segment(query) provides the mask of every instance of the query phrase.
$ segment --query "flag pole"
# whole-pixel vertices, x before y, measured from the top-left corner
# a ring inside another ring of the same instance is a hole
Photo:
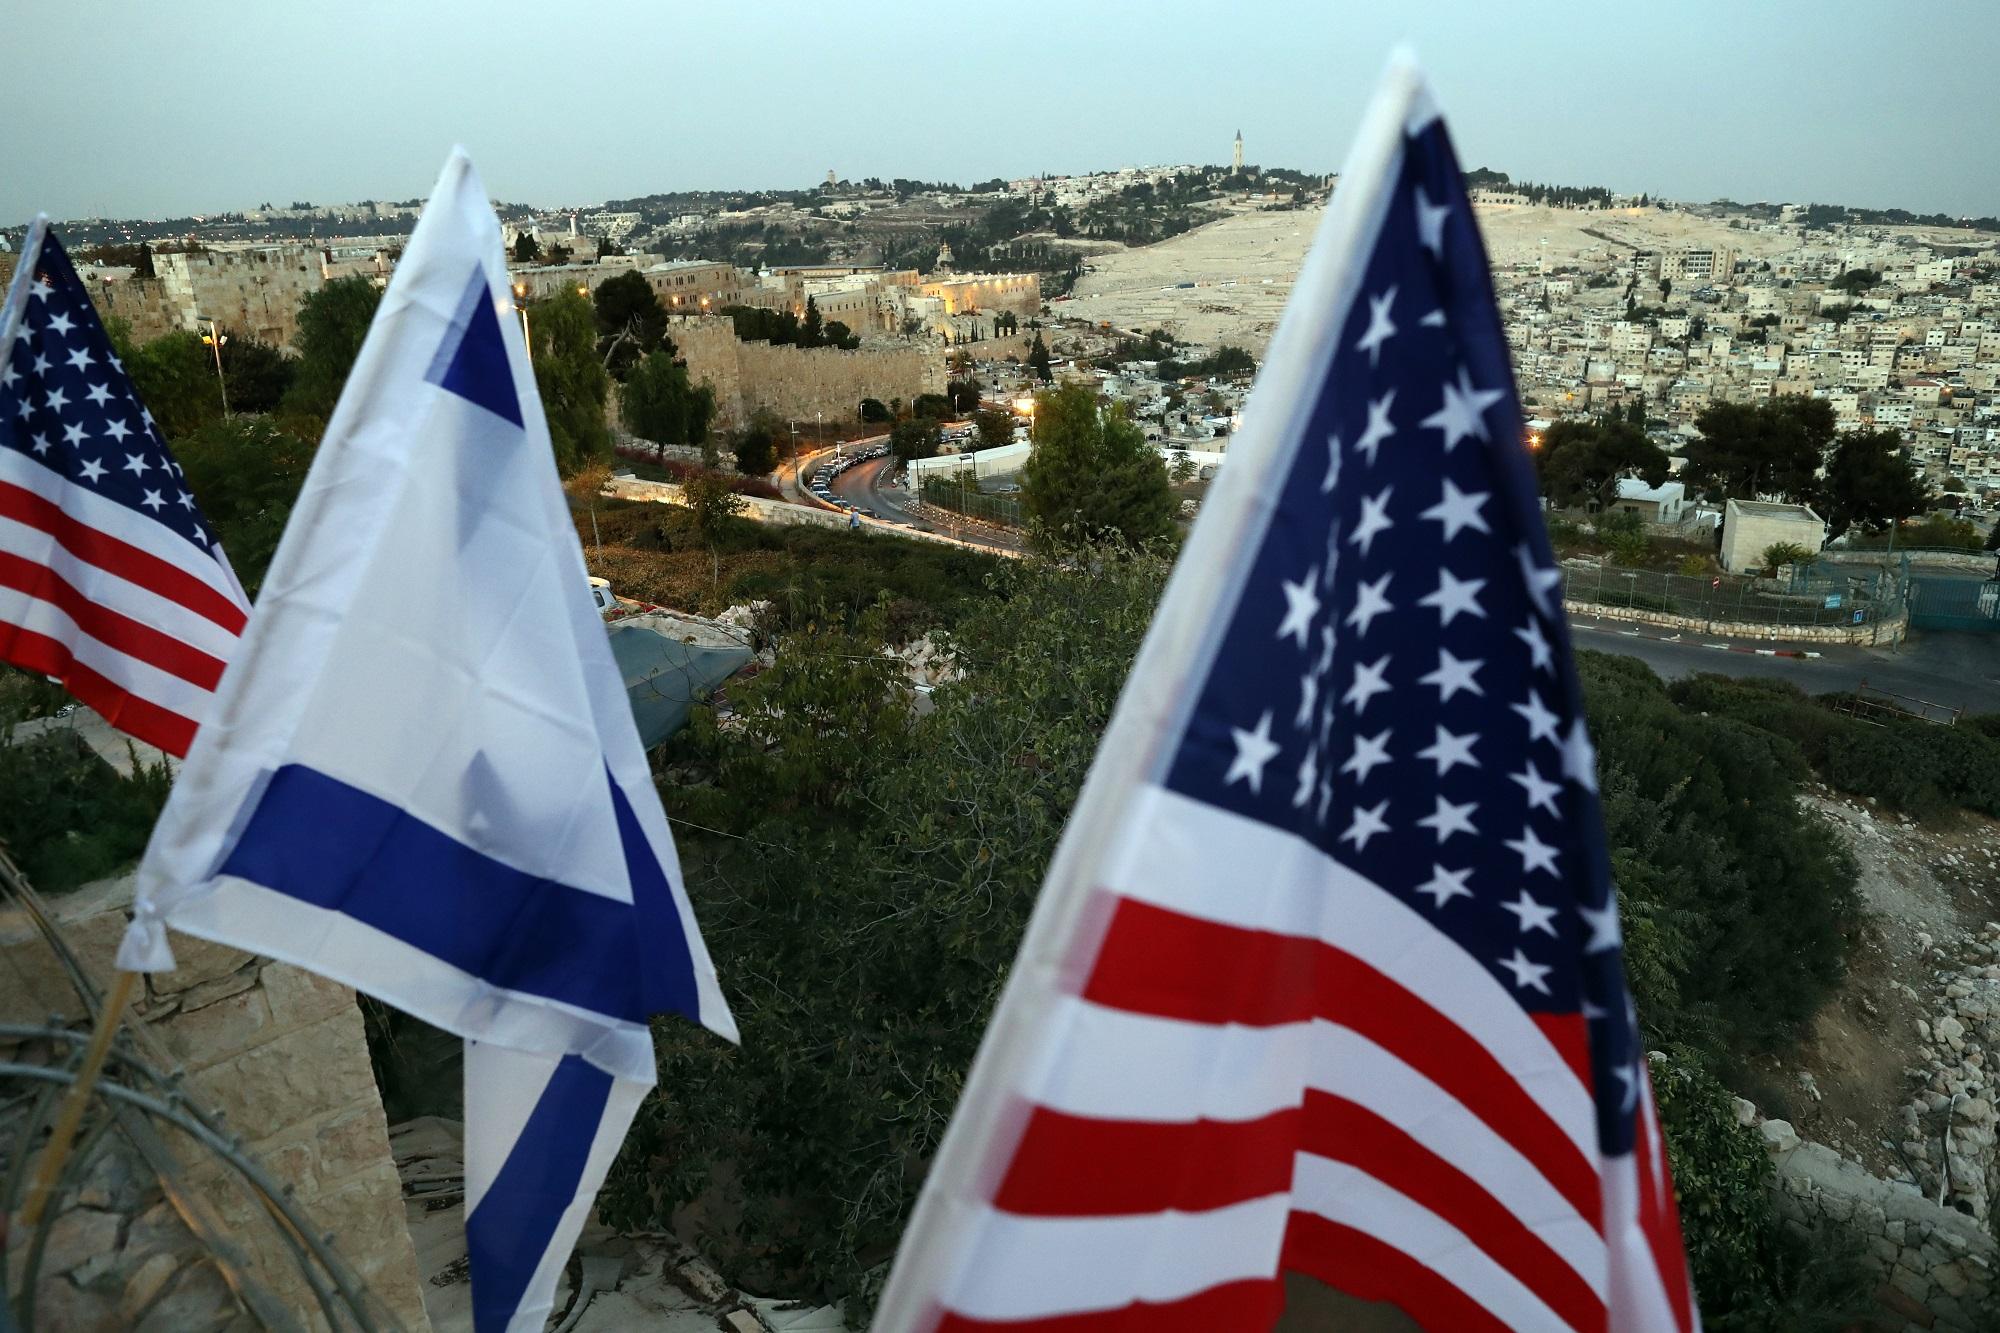
[[[24,1229],[38,1224],[69,1156],[91,1094],[99,1078],[124,1012],[130,1003],[140,973],[120,970],[99,1014],[79,1068],[58,1113],[50,1138],[30,1186],[20,1219]]]

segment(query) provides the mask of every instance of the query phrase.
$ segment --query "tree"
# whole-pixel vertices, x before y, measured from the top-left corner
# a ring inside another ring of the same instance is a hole
[[[1041,544],[1059,549],[1100,542],[1136,548],[1173,534],[1177,510],[1163,460],[1120,406],[1107,407],[1089,387],[1073,384],[1037,395],[1033,449],[1022,472],[1022,509]]]
[[[330,417],[380,303],[383,291],[370,279],[358,276],[336,279],[308,296],[300,309],[294,343],[300,353],[292,383],[283,401],[284,409],[323,422]]]
[[[1990,551],[2000,551],[2000,519],[1996,519],[1992,529],[1989,533],[1983,548]]]
[[[542,251],[538,241],[532,231],[523,231],[518,235],[512,251],[513,260],[518,263],[528,263],[540,259]]]
[[[184,331],[172,332],[135,347],[124,341],[122,328],[113,332],[113,343],[142,403],[146,405],[162,432],[171,442],[222,417],[222,398],[212,354],[199,335]]]
[[[738,435],[734,450],[735,464],[739,473],[751,476],[764,476],[776,467],[778,450],[774,430],[766,420],[755,420]]]
[[[951,415],[954,407],[951,400],[947,395],[928,393],[918,395],[911,405],[911,413],[914,417],[941,420]]]
[[[598,285],[593,297],[600,347],[607,371],[621,381],[639,361],[664,347],[671,356],[673,349],[667,334],[668,315],[650,284],[635,270],[627,270]]]
[[[706,440],[715,409],[714,393],[708,385],[691,385],[686,367],[673,359],[671,351],[663,346],[636,364],[620,388],[620,411],[625,427],[638,436],[658,444],[701,444]]]
[[[1651,486],[1659,486],[1668,475],[1669,457],[1629,420],[1616,418],[1608,421],[1568,420],[1553,423],[1544,434],[1541,447],[1532,454],[1545,493],[1556,506],[1607,505],[1615,501],[1618,480],[1635,474]]]
[[[175,453],[190,492],[221,540],[231,564],[248,593],[256,595],[315,453],[315,444],[262,418],[242,415],[215,419],[175,440]]]
[[[808,348],[821,346],[824,341],[824,331],[821,313],[814,297],[808,296],[802,327],[802,336],[801,345]]]
[[[1198,473],[1197,465],[1186,450],[1175,450],[1173,463],[1170,469],[1170,480],[1176,485],[1184,485],[1195,479]]]
[[[1035,335],[1028,354],[1028,364],[1044,384],[1054,381],[1050,354],[1039,330]]]
[[[953,379],[948,383],[946,396],[954,414],[962,417],[971,415],[979,409],[980,388],[976,379]]]
[[[1801,544],[1789,541],[1782,541],[1766,546],[1760,554],[1762,564],[1770,575],[1775,576],[1781,568],[1800,563],[1810,558],[1811,552]]]
[[[1902,453],[1899,436],[1894,430],[1843,434],[1832,452],[1820,490],[1818,510],[1829,525],[1829,535],[1838,537],[1856,524],[1873,530],[1922,511],[1926,490],[1914,466]]]
[[[858,409],[859,420],[865,424],[876,424],[887,423],[893,419],[890,409],[878,399],[870,397],[861,400]]]
[[[936,456],[941,446],[941,430],[935,419],[919,415],[898,423],[891,429],[890,450],[896,458],[906,461]]]
[[[609,456],[611,440],[604,411],[611,381],[598,356],[595,314],[590,300],[570,289],[557,296],[535,304],[529,311],[533,333],[533,366],[559,472],[566,476],[589,463]]]
[[[1014,424],[1011,416],[1002,410],[983,409],[976,413],[974,421],[982,449],[998,448],[1013,443]]]
[[[741,512],[745,502],[731,487],[726,478],[709,472],[701,472],[682,482],[682,505],[687,513],[687,523],[701,543],[712,547],[731,517]]]
[[[831,320],[826,323],[824,333],[825,345],[845,350],[853,350],[859,347],[859,339],[843,321]]]
[[[1703,410],[1696,422],[1700,436],[1688,446],[1685,476],[1720,497],[1754,498],[1767,494],[1804,502],[1814,497],[1817,473],[1835,436],[1832,406],[1824,400],[1785,395],[1756,405],[1716,403]]]
[[[295,363],[274,346],[247,335],[229,335],[221,347],[221,361],[229,407],[233,412],[257,414],[271,412],[277,408],[290,386],[296,370]]]

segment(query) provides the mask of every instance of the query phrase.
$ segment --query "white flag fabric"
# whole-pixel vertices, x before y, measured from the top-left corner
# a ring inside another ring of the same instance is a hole
[[[298,500],[249,625],[148,846],[119,966],[140,971],[173,966],[163,924],[317,970],[467,1038],[467,1227],[479,1331],[540,1329],[560,1270],[639,1100],[657,1077],[648,1018],[678,1012],[733,1040],[736,1033],[681,883],[680,869],[562,495],[529,360],[512,314],[498,220],[467,158],[455,150],[391,281]]]

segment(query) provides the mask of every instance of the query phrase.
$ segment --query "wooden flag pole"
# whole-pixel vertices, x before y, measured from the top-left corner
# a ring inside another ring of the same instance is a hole
[[[69,1155],[92,1091],[102,1070],[125,1010],[130,1002],[140,973],[121,970],[104,1002],[78,1071],[63,1101],[22,1210],[20,1224],[24,1229],[38,1224]]]

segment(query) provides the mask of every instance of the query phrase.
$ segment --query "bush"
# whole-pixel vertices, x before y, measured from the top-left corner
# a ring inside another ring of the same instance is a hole
[[[1805,547],[1797,543],[1785,541],[1771,544],[1761,552],[1760,558],[1766,571],[1774,576],[1781,567],[1798,564],[1810,558],[1811,554]]]
[[[1874,798],[1919,818],[1932,818],[1956,806],[2000,817],[2000,741],[1976,726],[1944,727],[1919,721],[1893,720],[1880,725],[1857,724],[1832,739],[1827,752],[1827,779],[1832,785],[1856,794]]]
[[[1629,511],[1614,511],[1600,516],[1596,523],[1597,535],[1603,540],[1617,563],[1628,566],[1643,565],[1650,555],[1652,544],[1645,528],[1643,519],[1636,513]]]
[[[172,781],[165,765],[136,766],[133,778],[122,777],[72,731],[59,726],[33,738],[0,742],[0,837],[31,882],[44,893],[61,892],[107,876],[134,860],[143,850]]]

